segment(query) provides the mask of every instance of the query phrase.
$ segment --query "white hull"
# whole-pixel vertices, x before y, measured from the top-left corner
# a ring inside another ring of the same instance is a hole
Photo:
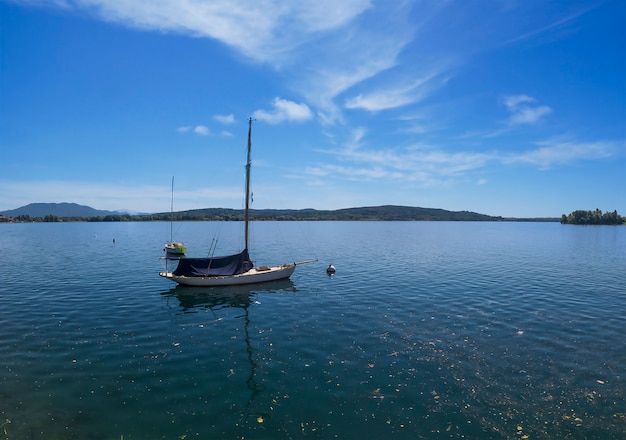
[[[208,276],[212,273],[217,274],[231,274],[239,272],[253,265],[248,252],[249,246],[249,205],[251,198],[250,185],[252,117],[249,121],[246,172],[245,205],[244,229],[245,245],[241,253],[214,258],[191,258],[187,259],[179,258],[178,266],[172,273],[167,266],[167,260],[176,259],[166,256],[165,270],[159,275],[180,285],[204,287],[217,286],[228,286],[254,284],[287,279],[293,274],[297,265],[306,262],[285,264],[278,266],[270,266],[254,267],[246,272],[232,275]],[[186,250],[181,243],[173,243],[174,246]],[[201,273],[207,276],[196,276]],[[173,192],[173,178],[172,180],[172,194]],[[201,268],[198,270],[194,265]]]
[[[182,256],[184,255],[187,250],[187,249],[182,243],[178,242],[169,242],[164,245],[164,251],[165,251],[167,255]]]
[[[279,280],[289,278],[295,270],[296,264],[292,263],[278,266],[254,268],[242,274],[229,276],[197,277],[176,276],[169,272],[160,272],[159,275],[181,285],[206,287],[213,286],[227,286],[236,285],[253,284]]]

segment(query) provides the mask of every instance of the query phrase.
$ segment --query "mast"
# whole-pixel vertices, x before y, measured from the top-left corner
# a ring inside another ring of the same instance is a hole
[[[173,240],[173,221],[174,217],[173,213],[174,195],[174,176],[172,176],[171,191],[171,203],[170,224],[170,242],[174,241]]]
[[[252,119],[250,116],[249,123],[247,151],[246,175],[245,196],[245,249],[248,249],[249,243],[249,213],[250,191],[250,185],[251,163],[251,139]]]

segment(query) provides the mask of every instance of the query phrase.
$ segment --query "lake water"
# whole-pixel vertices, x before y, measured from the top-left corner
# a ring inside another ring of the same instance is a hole
[[[254,224],[251,254],[258,265],[316,259],[320,262],[299,266],[290,281],[238,288],[183,288],[159,277],[161,249],[171,230],[168,223],[0,224],[0,425],[5,419],[3,439],[332,439],[626,439],[626,227],[585,227],[545,223],[356,222],[263,222]],[[239,250],[241,223],[184,223],[175,225],[176,238],[188,244],[190,256],[205,256],[219,232],[218,254]],[[331,262],[338,270],[332,278],[324,270]]]

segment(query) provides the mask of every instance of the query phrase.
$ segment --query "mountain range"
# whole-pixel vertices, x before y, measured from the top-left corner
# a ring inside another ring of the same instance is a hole
[[[377,220],[396,221],[514,221],[559,221],[554,218],[529,219],[505,218],[498,216],[491,216],[468,211],[449,211],[442,209],[387,205],[383,206],[350,208],[335,210],[326,210],[304,209],[299,210],[283,209],[254,209],[250,211],[254,220],[355,220],[372,221]],[[28,216],[32,218],[43,218],[47,216],[55,216],[61,218],[83,219],[104,218],[113,216],[118,218],[123,215],[128,215],[139,221],[166,221],[173,220],[177,221],[192,220],[198,221],[217,220],[235,220],[240,219],[243,211],[223,208],[214,208],[200,209],[170,213],[143,214],[124,211],[116,211],[98,210],[91,207],[72,203],[32,203],[16,209],[0,212],[1,216],[10,217]]]
[[[7,217],[16,217],[24,215],[32,217],[44,217],[48,215],[53,215],[59,217],[87,217],[102,216],[120,214],[120,212],[102,210],[98,210],[88,206],[81,205],[74,203],[32,203],[16,209],[0,212],[0,215]]]

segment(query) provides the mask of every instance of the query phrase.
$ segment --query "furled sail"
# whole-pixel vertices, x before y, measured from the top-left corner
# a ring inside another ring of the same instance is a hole
[[[210,258],[184,258],[179,260],[178,266],[172,274],[176,276],[197,277],[226,276],[237,275],[246,272],[252,268],[253,264],[249,256],[248,250],[244,249],[241,253],[225,256]]]

